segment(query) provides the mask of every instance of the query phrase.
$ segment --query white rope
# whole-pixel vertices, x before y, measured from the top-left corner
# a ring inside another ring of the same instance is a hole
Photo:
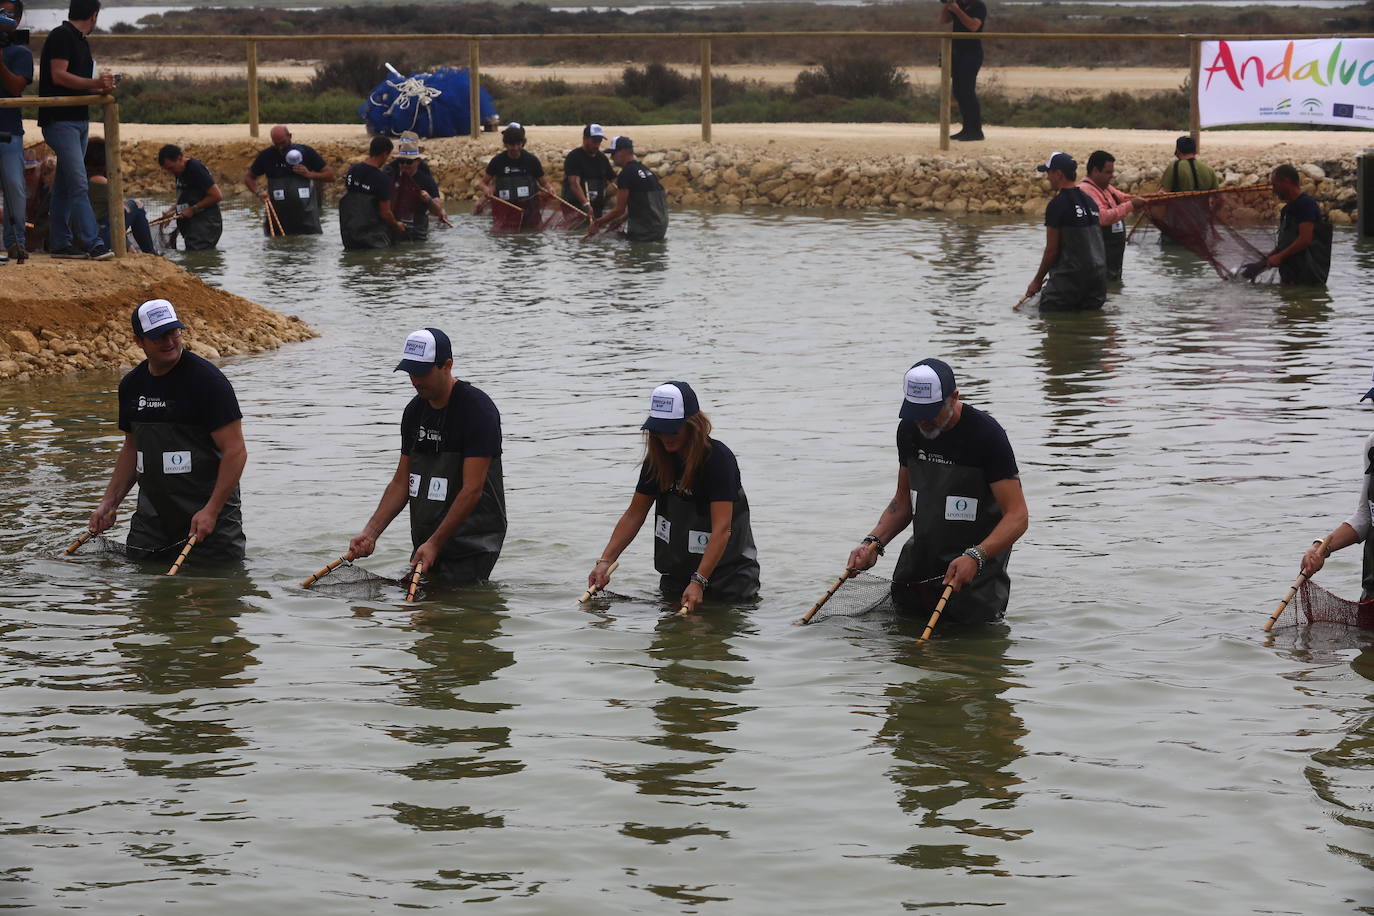
[[[401,79],[397,81],[386,80],[386,84],[397,91],[397,95],[386,109],[385,116],[390,120],[397,111],[403,112],[414,107],[409,126],[413,130],[422,112],[428,114],[428,108],[443,92],[438,89],[427,86],[419,77],[404,77],[388,64],[388,68]],[[373,104],[381,105],[374,99]],[[421,74],[426,77],[431,74]]]

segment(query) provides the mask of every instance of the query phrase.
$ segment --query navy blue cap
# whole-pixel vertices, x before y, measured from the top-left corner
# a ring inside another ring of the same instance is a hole
[[[617,136],[612,139],[609,150],[613,153],[622,150],[634,151],[633,142],[631,138],[627,136]]]
[[[904,400],[899,412],[900,419],[929,420],[935,418],[940,412],[946,400],[957,388],[952,369],[940,359],[928,358],[913,365],[904,377]]]
[[[1076,171],[1077,162],[1066,153],[1054,152],[1045,163],[1037,166],[1036,171],[1040,172],[1059,171],[1066,174]]]
[[[651,396],[651,411],[641,429],[659,433],[672,434],[680,430],[688,418],[699,412],[699,402],[693,390],[687,383],[679,381],[669,381],[655,388]]]
[[[450,340],[443,331],[433,328],[424,328],[413,332],[408,336],[403,347],[402,358],[393,371],[405,371],[413,375],[426,375],[437,365],[452,359],[452,350]]]

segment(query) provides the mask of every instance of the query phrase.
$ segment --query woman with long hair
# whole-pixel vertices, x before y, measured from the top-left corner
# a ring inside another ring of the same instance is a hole
[[[686,382],[669,381],[652,391],[650,415],[643,425],[646,453],[633,499],[615,527],[607,545],[588,578],[588,588],[604,588],[610,581],[609,569],[640,531],[651,507],[655,508],[655,567],[661,575],[660,588],[666,596],[680,595],[680,604],[693,612],[708,594],[714,600],[738,601],[756,598],[759,588],[759,566],[749,520],[749,509],[735,456],[724,444],[710,437],[711,423],[701,410],[695,393]]]

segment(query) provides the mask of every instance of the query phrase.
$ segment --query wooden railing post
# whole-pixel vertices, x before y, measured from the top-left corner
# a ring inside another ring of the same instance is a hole
[[[701,138],[703,142],[710,143],[712,138],[712,39],[703,37],[700,41],[700,102]]]
[[[480,42],[476,39],[471,39],[469,43],[469,94],[470,116],[470,138],[478,139],[482,130],[480,102]]]
[[[941,77],[939,107],[940,130],[939,135],[939,149],[943,151],[950,150],[950,137],[952,86],[952,55],[953,39],[946,37],[941,39],[940,61],[941,65]]]
[[[122,181],[118,104],[114,99],[108,97],[102,106],[103,111],[108,204],[108,222],[110,234],[111,248],[116,257],[122,258],[127,255],[125,214]]]
[[[250,136],[255,139],[259,137],[259,105],[257,71],[257,41],[246,41],[248,104],[249,128]]]
[[[1200,86],[1201,54],[1202,42],[1193,38],[1190,42],[1190,133],[1194,143],[1195,149],[1200,149]]]

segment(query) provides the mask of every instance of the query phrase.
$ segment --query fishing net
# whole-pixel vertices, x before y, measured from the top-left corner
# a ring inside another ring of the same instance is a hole
[[[1374,599],[1362,602],[1351,601],[1335,595],[1309,580],[1304,580],[1280,620],[1278,629],[1316,623],[1333,623],[1361,629],[1374,630]]]
[[[588,224],[586,213],[552,198],[546,200],[536,197],[528,198],[522,205],[508,205],[501,203],[495,203],[489,198],[482,198],[474,208],[474,214],[480,215],[487,214],[491,215],[493,231],[505,232],[586,229]]]
[[[392,75],[378,84],[358,110],[358,114],[366,123],[370,133],[394,136],[410,130],[424,138],[468,135],[470,129],[469,80],[467,68],[440,67],[431,72],[416,72],[407,77],[392,69]],[[484,88],[480,88],[480,120],[485,123],[495,120],[497,115],[490,93]]]
[[[330,596],[367,599],[396,598],[398,592],[403,598],[410,579],[408,570],[395,578],[380,575],[355,564],[346,563],[312,584],[309,590]],[[423,591],[417,590],[417,598]]]
[[[1275,198],[1268,184],[1221,189],[1215,192],[1194,192],[1152,199],[1147,211],[1150,220],[1162,235],[1183,246],[1210,264],[1223,279],[1245,279],[1255,283],[1272,284],[1279,282],[1279,270],[1262,265],[1268,249],[1272,248],[1272,233],[1269,228],[1275,217]]]
[[[71,556],[79,558],[86,558],[90,557],[104,559],[140,561],[150,561],[154,560],[170,562],[175,559],[181,547],[186,543],[185,539],[158,549],[147,549],[134,547],[114,539],[101,536],[95,536],[86,540]],[[65,545],[58,555],[66,556]]]
[[[892,598],[892,581],[866,572],[845,581],[811,618],[811,623],[833,617],[855,617],[876,614],[893,617],[899,612]]]

